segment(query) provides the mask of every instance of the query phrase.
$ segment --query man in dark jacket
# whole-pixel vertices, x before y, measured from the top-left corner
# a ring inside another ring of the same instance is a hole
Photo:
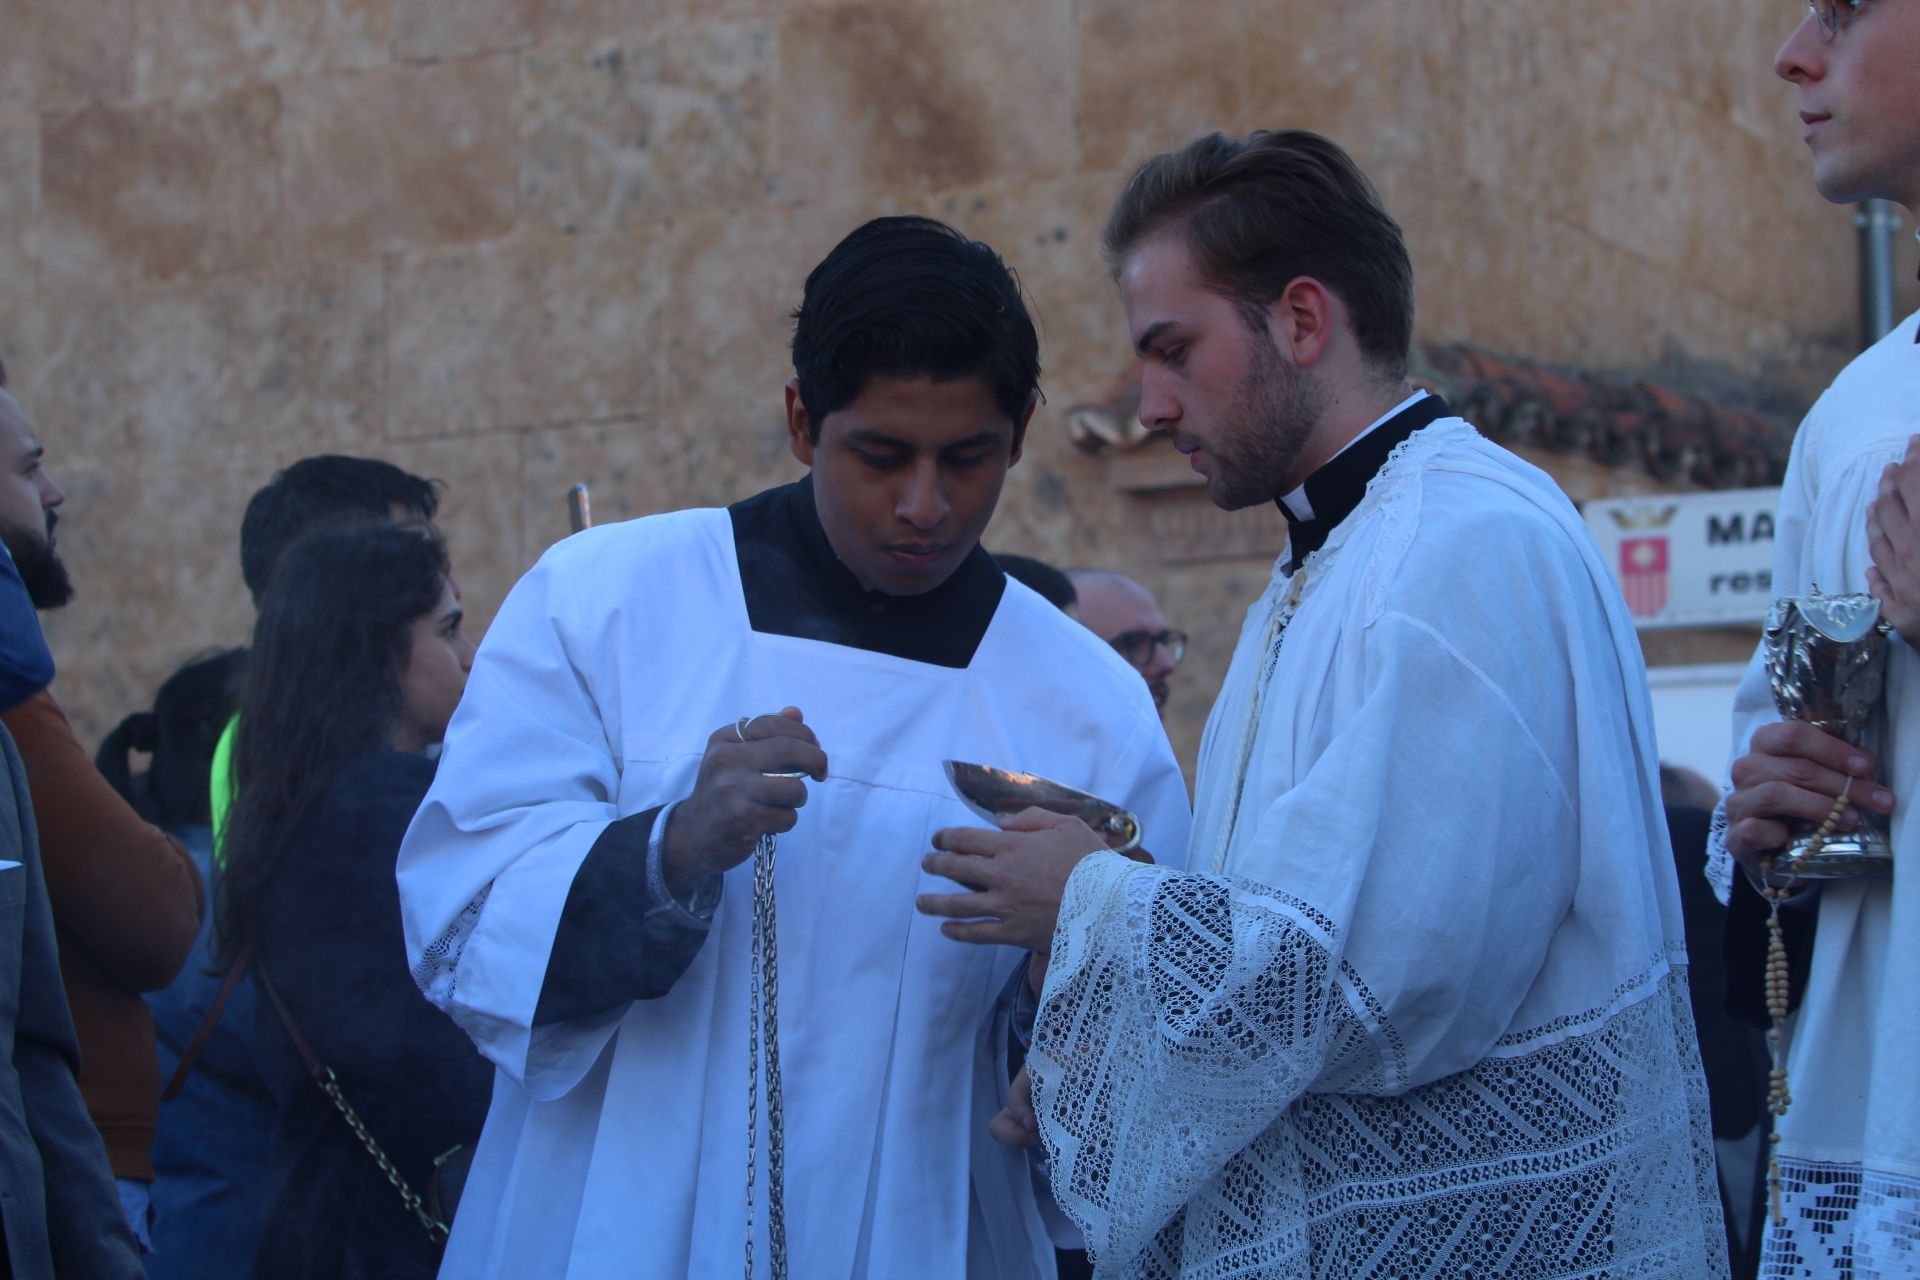
[[[90,1116],[105,1142],[129,1226],[144,1245],[150,1221],[151,1147],[156,1127],[160,1084],[152,1021],[140,994],[166,986],[184,965],[199,927],[204,903],[201,878],[185,848],[137,815],[100,775],[50,689],[45,689],[1,714],[25,767],[58,935],[59,958],[72,1023],[82,1050],[82,1088]],[[55,545],[56,510],[65,496],[45,468],[40,437],[17,401],[0,386],[0,537],[34,606],[43,611],[64,605],[73,592]]]
[[[124,1218],[102,1141],[83,1104],[77,1079],[78,1049],[62,986],[53,928],[25,775],[11,736],[0,726],[0,1237],[0,1275],[18,1280],[46,1280],[69,1276],[100,1280],[133,1280],[144,1275],[137,1250]]]

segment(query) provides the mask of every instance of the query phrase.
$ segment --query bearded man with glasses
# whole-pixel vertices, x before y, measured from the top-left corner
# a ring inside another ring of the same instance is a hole
[[[1780,722],[1757,654],[1736,698],[1731,788],[1716,817],[1712,870],[1730,902],[1727,947],[1732,1000],[1743,992],[1760,1020],[1767,912],[1756,885],[1768,858],[1786,843],[1788,819],[1824,820],[1842,794],[1850,803],[1840,827],[1850,829],[1864,810],[1889,815],[1898,868],[1893,876],[1804,884],[1782,914],[1797,1005],[1785,1047],[1792,1105],[1776,1125],[1781,1211],[1769,1219],[1761,1275],[1881,1280],[1920,1274],[1920,1094],[1913,1086],[1920,1054],[1920,870],[1920,805],[1920,573],[1920,454],[1909,454],[1910,438],[1920,431],[1920,315],[1910,316],[1847,367],[1810,411],[1796,437],[1782,491],[1773,580],[1779,594],[1873,591],[1902,639],[1889,656],[1885,731],[1879,759],[1802,723]],[[1883,198],[1920,212],[1920,5],[1910,0],[1818,0],[1776,56],[1775,71],[1796,88],[1817,190],[1836,204]]]

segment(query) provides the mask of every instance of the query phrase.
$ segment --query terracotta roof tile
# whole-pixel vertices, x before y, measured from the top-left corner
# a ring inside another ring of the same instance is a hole
[[[1414,364],[1414,382],[1445,395],[1457,410],[1494,440],[1584,456],[1608,466],[1633,468],[1664,482],[1708,488],[1736,488],[1778,484],[1784,471],[1794,431],[1778,421],[1650,381],[1584,371],[1558,369],[1526,360],[1502,357],[1462,344],[1419,343]]]

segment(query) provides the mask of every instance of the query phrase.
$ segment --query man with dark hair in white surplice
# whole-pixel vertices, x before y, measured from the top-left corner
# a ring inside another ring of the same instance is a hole
[[[995,1010],[1019,953],[957,950],[913,906],[927,886],[914,845],[967,814],[941,769],[946,758],[1036,772],[1125,806],[1140,816],[1148,846],[1183,851],[1190,818],[1184,783],[1144,685],[1119,656],[1031,590],[1007,579],[979,544],[1038,398],[1038,339],[1011,273],[990,248],[926,218],[881,218],[853,231],[808,277],[796,321],[785,417],[789,446],[809,475],[722,509],[685,510],[585,531],[552,548],[513,590],[481,645],[434,784],[407,837],[398,865],[408,945],[417,980],[500,1068],[493,1103],[455,1223],[443,1274],[461,1279],[694,1280],[739,1274],[751,1239],[754,1275],[770,1275],[774,1137],[779,1122],[790,1276],[1034,1280],[1053,1275],[1053,1254],[1026,1157],[987,1138],[1009,1059]],[[766,1056],[749,1137],[749,1018],[755,987],[756,842],[774,834],[780,1086]],[[748,1153],[758,1153],[750,1237]]]

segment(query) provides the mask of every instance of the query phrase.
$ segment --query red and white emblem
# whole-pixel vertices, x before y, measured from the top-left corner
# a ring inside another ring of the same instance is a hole
[[[1631,613],[1636,619],[1658,615],[1667,605],[1669,588],[1669,539],[1664,536],[1623,538],[1619,545],[1621,584]]]

